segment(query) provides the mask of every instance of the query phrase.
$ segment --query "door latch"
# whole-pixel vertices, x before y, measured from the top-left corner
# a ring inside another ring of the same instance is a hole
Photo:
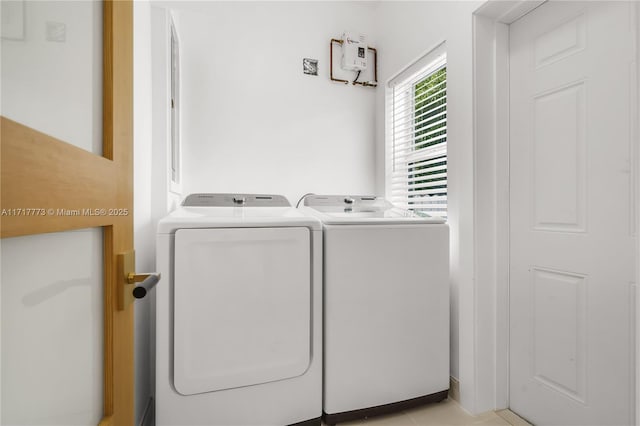
[[[118,309],[123,310],[132,302],[136,299],[143,298],[159,281],[161,277],[161,273],[144,273],[138,274],[134,272],[135,268],[135,253],[133,250],[117,255],[118,268],[117,272],[118,280]]]

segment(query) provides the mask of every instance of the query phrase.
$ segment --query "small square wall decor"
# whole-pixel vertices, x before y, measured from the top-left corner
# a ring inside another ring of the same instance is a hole
[[[314,59],[307,58],[303,58],[303,70],[304,74],[314,75],[318,76],[318,60]]]

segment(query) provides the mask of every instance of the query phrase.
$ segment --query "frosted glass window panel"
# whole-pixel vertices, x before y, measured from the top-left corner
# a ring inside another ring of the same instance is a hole
[[[18,37],[2,36],[1,49],[1,101],[2,115],[34,129],[97,154],[102,154],[102,78],[103,72],[102,25],[102,1],[30,1],[2,0],[1,4],[3,17],[6,12],[13,21],[10,27],[20,27],[11,32]]]
[[[1,279],[0,283],[1,315],[1,425],[95,425],[102,419],[103,411],[103,236],[101,227],[83,230],[2,239],[0,243]]]

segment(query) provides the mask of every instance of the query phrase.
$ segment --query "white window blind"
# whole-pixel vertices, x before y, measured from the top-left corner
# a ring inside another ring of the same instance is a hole
[[[387,195],[396,206],[426,213],[432,216],[446,217],[447,213],[447,100],[446,57],[444,46],[440,46],[408,68],[390,82],[387,92],[387,108],[389,120],[387,135]]]

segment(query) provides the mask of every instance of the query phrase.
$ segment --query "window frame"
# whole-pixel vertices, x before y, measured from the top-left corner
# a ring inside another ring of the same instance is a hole
[[[406,172],[397,172],[396,168],[398,152],[407,151],[407,147],[400,149],[396,149],[397,138],[395,133],[399,125],[403,131],[413,135],[410,144],[415,144],[417,138],[415,134],[416,129],[415,118],[416,87],[421,83],[447,67],[447,60],[446,43],[442,42],[417,58],[390,78],[385,85],[385,197],[400,207],[423,212],[430,215],[447,218],[448,210],[448,181],[446,175],[448,171],[447,121],[444,121],[444,154],[441,162],[445,162],[442,172],[444,176],[445,193],[441,200],[434,200],[436,205],[442,200],[445,208],[443,212],[411,208],[410,187],[409,181],[416,178],[415,173],[411,172],[409,160]],[[411,112],[407,114],[398,114],[395,109],[397,105],[410,105]],[[447,87],[447,78],[445,74],[444,111],[436,113],[445,115],[443,120],[447,120],[447,105],[446,101]],[[405,193],[402,200],[399,200],[398,193]],[[397,89],[402,89],[405,84],[404,92],[396,93]],[[437,105],[429,109],[438,110]],[[419,150],[432,145],[428,144]],[[437,134],[439,129],[432,131]]]
[[[169,50],[168,55],[169,63],[168,82],[169,86],[168,119],[169,134],[168,159],[168,169],[169,189],[171,193],[182,194],[181,142],[180,121],[180,66],[179,41],[175,25],[172,18],[169,24]]]

